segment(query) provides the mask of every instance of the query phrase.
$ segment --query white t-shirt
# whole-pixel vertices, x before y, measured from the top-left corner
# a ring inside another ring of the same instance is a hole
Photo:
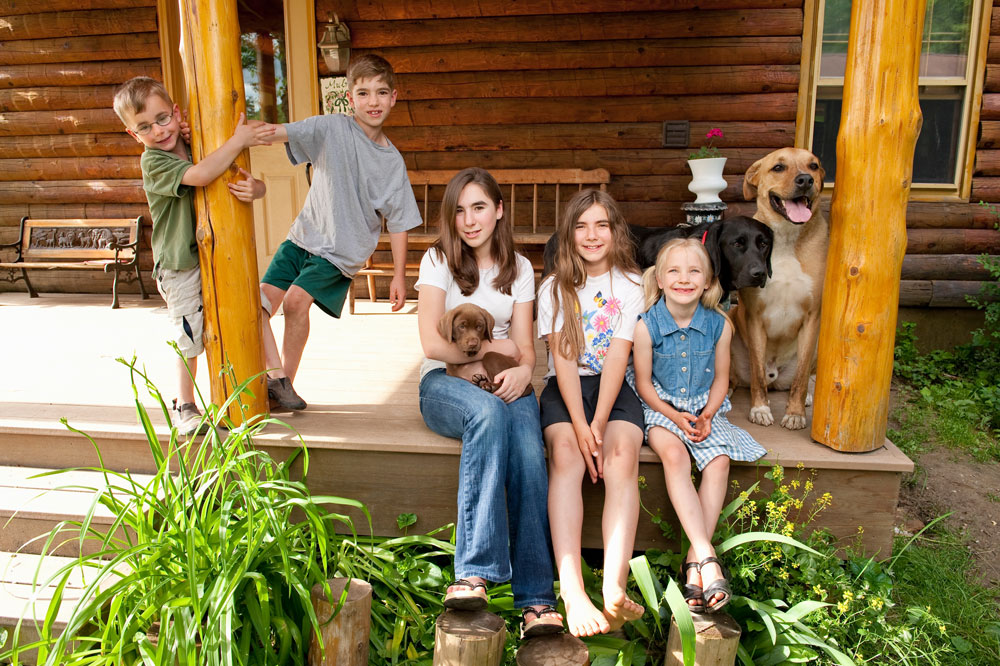
[[[477,289],[468,296],[463,295],[443,256],[439,257],[436,250],[430,249],[422,256],[418,279],[415,286],[417,290],[426,285],[440,288],[445,291],[445,312],[463,303],[472,303],[483,308],[493,316],[495,321],[493,332],[494,339],[509,339],[510,323],[515,303],[530,302],[534,300],[534,272],[529,260],[520,254],[516,254],[517,273],[509,295],[498,291],[493,284],[500,268],[496,265],[479,271],[479,283]],[[425,358],[420,369],[420,378],[431,370],[445,367],[445,362]]]
[[[599,375],[613,337],[632,341],[636,322],[643,309],[644,300],[640,276],[636,274],[627,274],[615,269],[599,276],[589,277],[577,294],[580,306],[585,346],[577,362],[580,376]],[[563,324],[562,305],[556,306],[557,297],[554,278],[550,276],[543,281],[539,290],[537,324],[539,337],[543,338],[554,332],[561,332]],[[551,347],[548,356],[548,370],[546,377],[555,376],[553,353]],[[553,324],[553,310],[556,317]]]

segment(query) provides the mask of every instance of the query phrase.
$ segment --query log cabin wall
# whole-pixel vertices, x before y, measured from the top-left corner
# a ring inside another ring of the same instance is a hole
[[[19,221],[24,216],[40,218],[93,218],[146,216],[146,237],[141,265],[146,277],[152,265],[149,249],[149,213],[141,183],[139,156],[143,147],[127,134],[111,107],[115,86],[138,74],[162,79],[155,0],[0,0],[0,243],[16,239]],[[41,291],[94,292],[110,292],[110,277],[98,271],[34,271],[30,279]],[[8,271],[0,271],[0,291],[24,291],[23,281],[9,282]],[[119,285],[120,291],[139,293],[135,283]],[[147,289],[154,287],[147,276]]]
[[[742,175],[753,162],[777,147],[793,145],[803,30],[803,2],[775,0],[681,0],[671,3],[649,0],[624,3],[613,0],[531,0],[515,3],[469,3],[462,0],[437,0],[432,3],[316,0],[318,30],[335,15],[350,26],[354,53],[377,52],[389,58],[398,73],[399,100],[387,124],[387,132],[412,169],[455,169],[475,165],[490,168],[607,168],[613,176],[608,188],[632,223],[649,226],[674,225],[683,219],[680,204],[692,200],[686,159],[714,126],[726,132],[719,146],[728,160],[725,167],[727,214],[753,213],[742,197]],[[913,203],[908,210],[909,244],[902,277],[901,306],[968,307],[965,297],[988,278],[975,256],[1000,251],[992,214],[970,203]],[[1000,201],[1000,150],[980,153],[972,200]],[[981,149],[1000,148],[1000,94],[984,96]],[[1000,20],[994,16],[986,93],[1000,93]],[[679,149],[662,147],[663,121],[689,120],[689,148]]]

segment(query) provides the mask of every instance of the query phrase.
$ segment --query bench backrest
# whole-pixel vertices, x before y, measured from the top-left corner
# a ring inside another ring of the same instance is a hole
[[[554,220],[540,226],[554,227],[558,220],[562,196],[569,197],[560,190],[565,187],[574,192],[586,186],[596,186],[605,191],[611,175],[606,169],[589,170],[569,168],[565,169],[498,169],[489,170],[500,186],[504,197],[508,220],[513,227],[517,225],[536,233],[539,227],[539,217],[540,187],[554,190]],[[445,186],[460,170],[414,170],[407,173],[416,193],[422,189],[423,197],[417,197],[422,209],[423,232],[429,231],[428,207],[430,196],[430,186]],[[532,203],[530,223],[515,218],[519,190],[523,198],[528,195]],[[530,187],[530,196],[526,191]]]
[[[115,250],[110,247],[112,242],[123,245],[135,242],[141,232],[141,217],[129,219],[26,219],[21,220],[21,256],[24,261],[57,261],[61,260],[84,261],[116,258]],[[134,248],[125,248],[118,251],[118,260],[129,261],[134,255]]]

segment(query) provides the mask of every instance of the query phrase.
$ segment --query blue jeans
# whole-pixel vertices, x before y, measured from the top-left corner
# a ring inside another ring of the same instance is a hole
[[[429,371],[421,381],[419,389],[421,413],[427,426],[437,434],[462,440],[459,480],[455,565],[455,578],[480,577],[492,582],[512,580],[515,607],[554,603],[553,570],[547,512],[547,475],[537,402],[534,395],[523,397],[510,404],[462,379],[447,376],[443,369]]]

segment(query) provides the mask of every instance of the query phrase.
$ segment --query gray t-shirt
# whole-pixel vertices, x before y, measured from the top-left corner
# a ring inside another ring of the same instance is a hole
[[[288,133],[287,153],[293,165],[309,161],[313,166],[312,183],[303,208],[292,225],[288,237],[296,245],[329,261],[347,276],[354,276],[375,250],[381,229],[380,214],[386,218],[388,232],[406,231],[422,223],[402,156],[394,146],[383,147],[370,140],[352,117],[336,114],[316,116],[284,125]]]

